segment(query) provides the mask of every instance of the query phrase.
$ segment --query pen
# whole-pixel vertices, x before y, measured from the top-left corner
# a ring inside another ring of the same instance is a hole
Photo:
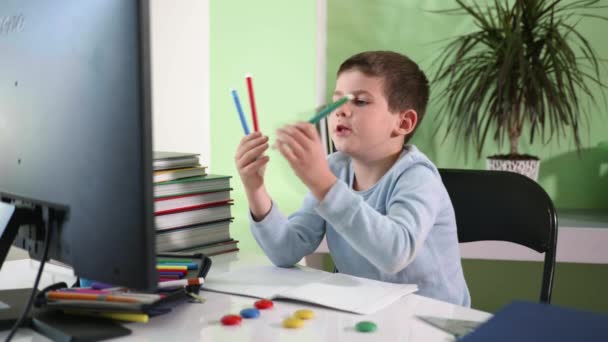
[[[204,284],[204,278],[200,277],[201,278],[193,278],[187,279],[173,280],[161,282],[159,282],[158,287],[162,289],[166,288],[170,288],[183,286],[194,285],[200,285]]]
[[[63,288],[56,291],[64,292],[79,293],[98,294],[109,294],[112,292],[110,291],[104,290],[100,290],[88,288]]]
[[[318,123],[318,122],[333,111],[335,110],[346,103],[346,102],[355,98],[354,95],[350,94],[346,94],[345,96],[333,103],[332,103],[315,115],[315,116],[308,120],[309,123],[314,124]]]
[[[187,274],[187,270],[182,270],[168,269],[160,268],[156,270],[160,273],[168,273],[179,274],[186,275]]]
[[[180,279],[185,277],[185,275],[184,273],[174,272],[159,272],[159,277],[170,278],[176,279]]]
[[[147,323],[149,319],[149,315],[142,313],[133,313],[111,312],[95,312],[79,310],[63,310],[66,314],[86,316],[97,317],[102,317],[110,319],[126,321],[132,322],[136,322]]]
[[[169,262],[161,261],[156,263],[158,267],[171,266],[185,266],[190,270],[194,270],[198,268],[198,264],[191,262]]]
[[[142,293],[136,292],[130,292],[122,290],[95,290],[87,288],[65,288],[57,290],[59,292],[70,293],[83,294],[106,295],[110,295],[122,297],[126,298],[145,299],[156,300],[164,296],[161,294]]]
[[[169,281],[176,280],[176,278],[168,277],[160,276],[159,278],[159,282],[164,282]]]
[[[165,295],[163,294],[144,293],[134,292],[125,292],[119,291],[121,292],[116,292],[111,294],[122,297],[138,299],[154,301],[165,297]]]
[[[114,302],[133,303],[150,303],[161,298],[157,295],[153,297],[144,298],[125,295],[126,296],[116,295],[94,294],[85,293],[69,292],[53,291],[49,291],[46,295],[47,299],[52,300],[79,300],[102,301]]]
[[[192,261],[183,260],[185,259],[171,258],[159,258],[158,260],[157,258],[157,263],[189,263]]]
[[[157,265],[156,267],[157,269],[176,270],[182,270],[186,271],[188,268],[187,266],[183,265]]]
[[[107,284],[99,282],[92,282],[91,287],[92,289],[96,289],[101,290],[110,288],[114,288],[117,286],[113,285]]]

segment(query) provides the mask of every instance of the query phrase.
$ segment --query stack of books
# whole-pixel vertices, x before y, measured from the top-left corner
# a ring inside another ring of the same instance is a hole
[[[209,256],[238,250],[237,241],[231,238],[229,228],[232,221],[231,210],[232,201],[231,194],[230,176],[207,174],[205,166],[200,165],[199,155],[192,153],[168,152],[154,152],[154,191],[155,223],[157,231],[156,245],[158,253],[167,252],[179,252],[188,253],[199,252]]]

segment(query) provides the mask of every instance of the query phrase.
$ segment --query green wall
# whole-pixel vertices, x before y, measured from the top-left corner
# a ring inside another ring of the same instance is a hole
[[[481,260],[463,260],[463,268],[472,298],[472,307],[485,311],[494,312],[514,299],[520,299],[532,301],[539,301],[541,279],[543,263],[538,262]],[[553,304],[608,314],[608,296],[606,292],[608,285],[608,265],[597,264],[557,263],[555,273],[552,301]]]
[[[405,53],[420,64],[430,78],[436,68],[432,63],[442,46],[440,41],[456,35],[469,32],[475,28],[468,17],[432,13],[431,10],[453,8],[456,3],[443,0],[385,0],[379,1],[357,0],[328,0],[328,16],[327,83],[328,93],[333,89],[337,67],[346,58],[355,53],[365,50],[388,49]],[[520,152],[539,156],[542,160],[539,181],[552,198],[557,207],[578,208],[608,208],[608,149],[597,148],[599,141],[608,140],[608,106],[600,99],[600,110],[594,108],[589,111],[589,125],[581,129],[581,138],[584,148],[581,158],[577,157],[573,144],[568,138],[543,145],[539,142],[531,146],[525,137],[521,138]],[[437,119],[440,115],[431,84],[431,102],[425,118],[412,141],[440,167],[469,168],[485,169],[485,159],[477,159],[474,153],[465,153],[466,147],[451,136],[443,141],[443,131],[437,132]],[[581,31],[602,57],[608,58],[608,42],[605,38],[605,33],[608,29],[608,23],[592,19],[580,25]],[[508,143],[501,147],[491,143],[486,145],[483,156],[507,152]],[[608,17],[608,8],[595,12]],[[604,75],[608,76],[607,69],[608,63],[604,63]]]
[[[283,124],[314,111],[316,95],[316,1],[292,1],[268,0],[263,3],[243,0],[210,1],[210,44],[211,170],[215,173],[232,175],[233,197],[235,203],[233,210],[234,222],[231,226],[231,235],[240,241],[239,247],[244,250],[257,250],[258,246],[251,236],[246,218],[247,202],[234,165],[234,153],[243,134],[229,89],[236,88],[248,118],[250,114],[244,75],[252,73],[260,128],[264,134],[270,135],[272,143],[275,130]],[[277,151],[269,151],[270,160],[266,173],[267,187],[271,195],[285,213],[289,213],[299,208],[306,189],[290,170],[288,165]]]

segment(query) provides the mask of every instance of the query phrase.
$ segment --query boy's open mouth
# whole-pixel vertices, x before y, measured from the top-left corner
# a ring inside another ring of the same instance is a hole
[[[346,133],[350,131],[351,130],[348,126],[342,125],[341,124],[336,126],[336,132],[339,133]]]

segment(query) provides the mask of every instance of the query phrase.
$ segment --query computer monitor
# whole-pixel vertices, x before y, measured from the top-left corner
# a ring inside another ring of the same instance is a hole
[[[149,14],[147,1],[123,0],[1,0],[0,5],[0,199],[7,204],[36,204],[55,203],[69,208],[65,220],[53,230],[49,257],[72,266],[78,276],[103,282],[141,289],[156,288],[158,277],[155,267],[155,232],[153,212],[152,145],[149,34]],[[14,244],[30,249],[30,255],[39,256],[39,242],[24,225]]]

